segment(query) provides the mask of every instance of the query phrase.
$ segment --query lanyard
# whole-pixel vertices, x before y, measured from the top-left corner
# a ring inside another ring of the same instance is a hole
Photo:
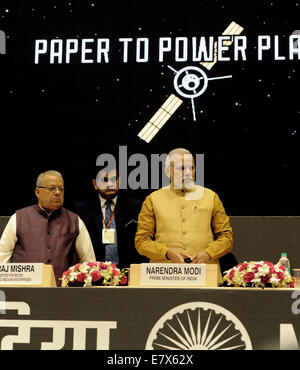
[[[113,211],[114,212],[112,212],[107,224],[105,224],[105,220],[103,215],[103,211],[102,214],[102,218],[105,225],[105,229],[109,229],[110,226],[114,216],[115,211],[115,207]]]

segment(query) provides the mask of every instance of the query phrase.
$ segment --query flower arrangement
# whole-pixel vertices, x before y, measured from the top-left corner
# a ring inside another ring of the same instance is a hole
[[[62,280],[62,287],[80,287],[103,286],[115,286],[120,284],[124,286],[127,282],[126,269],[119,270],[116,265],[111,262],[84,262],[82,263],[78,263],[71,267],[63,273],[61,280]]]
[[[223,281],[232,286],[253,287],[293,287],[293,279],[287,269],[283,265],[277,264],[273,265],[272,263],[264,261],[252,261],[248,262],[241,263],[225,272],[224,274]]]

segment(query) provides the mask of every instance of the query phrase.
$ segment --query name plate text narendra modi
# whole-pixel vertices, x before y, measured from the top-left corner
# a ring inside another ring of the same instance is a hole
[[[0,264],[0,285],[40,285],[42,282],[43,263],[8,263],[6,264]]]
[[[162,263],[147,263],[141,264],[140,277],[140,285],[149,286],[206,286],[206,264],[184,264]]]

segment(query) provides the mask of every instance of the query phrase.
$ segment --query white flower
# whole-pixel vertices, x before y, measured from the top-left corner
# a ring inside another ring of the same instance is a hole
[[[81,264],[80,263],[79,270],[80,272],[84,273],[88,273],[90,270],[90,268],[86,262],[85,262]]]
[[[92,286],[92,278],[90,275],[88,276],[87,277],[84,281],[85,282],[84,286]]]
[[[266,275],[270,273],[270,270],[268,265],[264,264],[263,265],[263,266],[258,268],[258,270],[261,274],[262,275]]]
[[[70,281],[72,281],[77,280],[77,274],[79,273],[75,272],[71,272],[69,276]]]
[[[69,282],[67,279],[63,279],[61,286],[62,287],[67,287],[68,286],[68,282]]]

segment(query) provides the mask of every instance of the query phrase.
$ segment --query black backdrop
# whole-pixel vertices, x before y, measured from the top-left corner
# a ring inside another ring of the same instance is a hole
[[[288,61],[288,36],[300,28],[300,5],[298,1],[246,1],[192,0],[184,2],[174,1],[112,1],[88,0],[24,1],[2,0],[0,4],[0,29],[7,35],[6,54],[0,56],[1,188],[0,214],[7,215],[35,201],[33,192],[35,180],[39,173],[48,169],[56,169],[63,173],[68,190],[65,204],[70,207],[75,199],[86,197],[92,189],[90,181],[94,173],[94,165],[99,154],[117,152],[120,145],[128,146],[128,153],[142,153],[149,157],[151,153],[165,153],[176,147],[186,147],[194,153],[203,153],[205,157],[205,185],[218,193],[229,215],[299,215],[298,170],[300,102],[298,93],[299,59]],[[195,100],[197,122],[193,122],[190,102],[187,98],[156,137],[148,144],[138,138],[137,134],[170,94],[174,93],[173,74],[167,64],[178,70],[188,65],[200,65],[189,61],[183,63],[175,62],[173,53],[162,63],[158,62],[156,45],[159,37],[220,36],[232,20],[243,26],[248,43],[246,61],[219,62],[207,73],[208,77],[232,75],[230,79],[210,82],[206,92]],[[50,64],[48,56],[41,56],[39,65],[34,63],[34,43],[36,39],[98,38],[105,37],[111,39],[110,63],[81,64],[76,56],[70,64]],[[133,54],[129,53],[128,63],[123,63],[118,42],[118,37],[147,37],[150,41],[150,57],[148,63],[137,63]],[[258,35],[280,35],[280,54],[287,56],[285,61],[274,61],[273,52],[265,53],[262,61],[257,60],[256,40]],[[138,191],[142,197],[149,191]]]

